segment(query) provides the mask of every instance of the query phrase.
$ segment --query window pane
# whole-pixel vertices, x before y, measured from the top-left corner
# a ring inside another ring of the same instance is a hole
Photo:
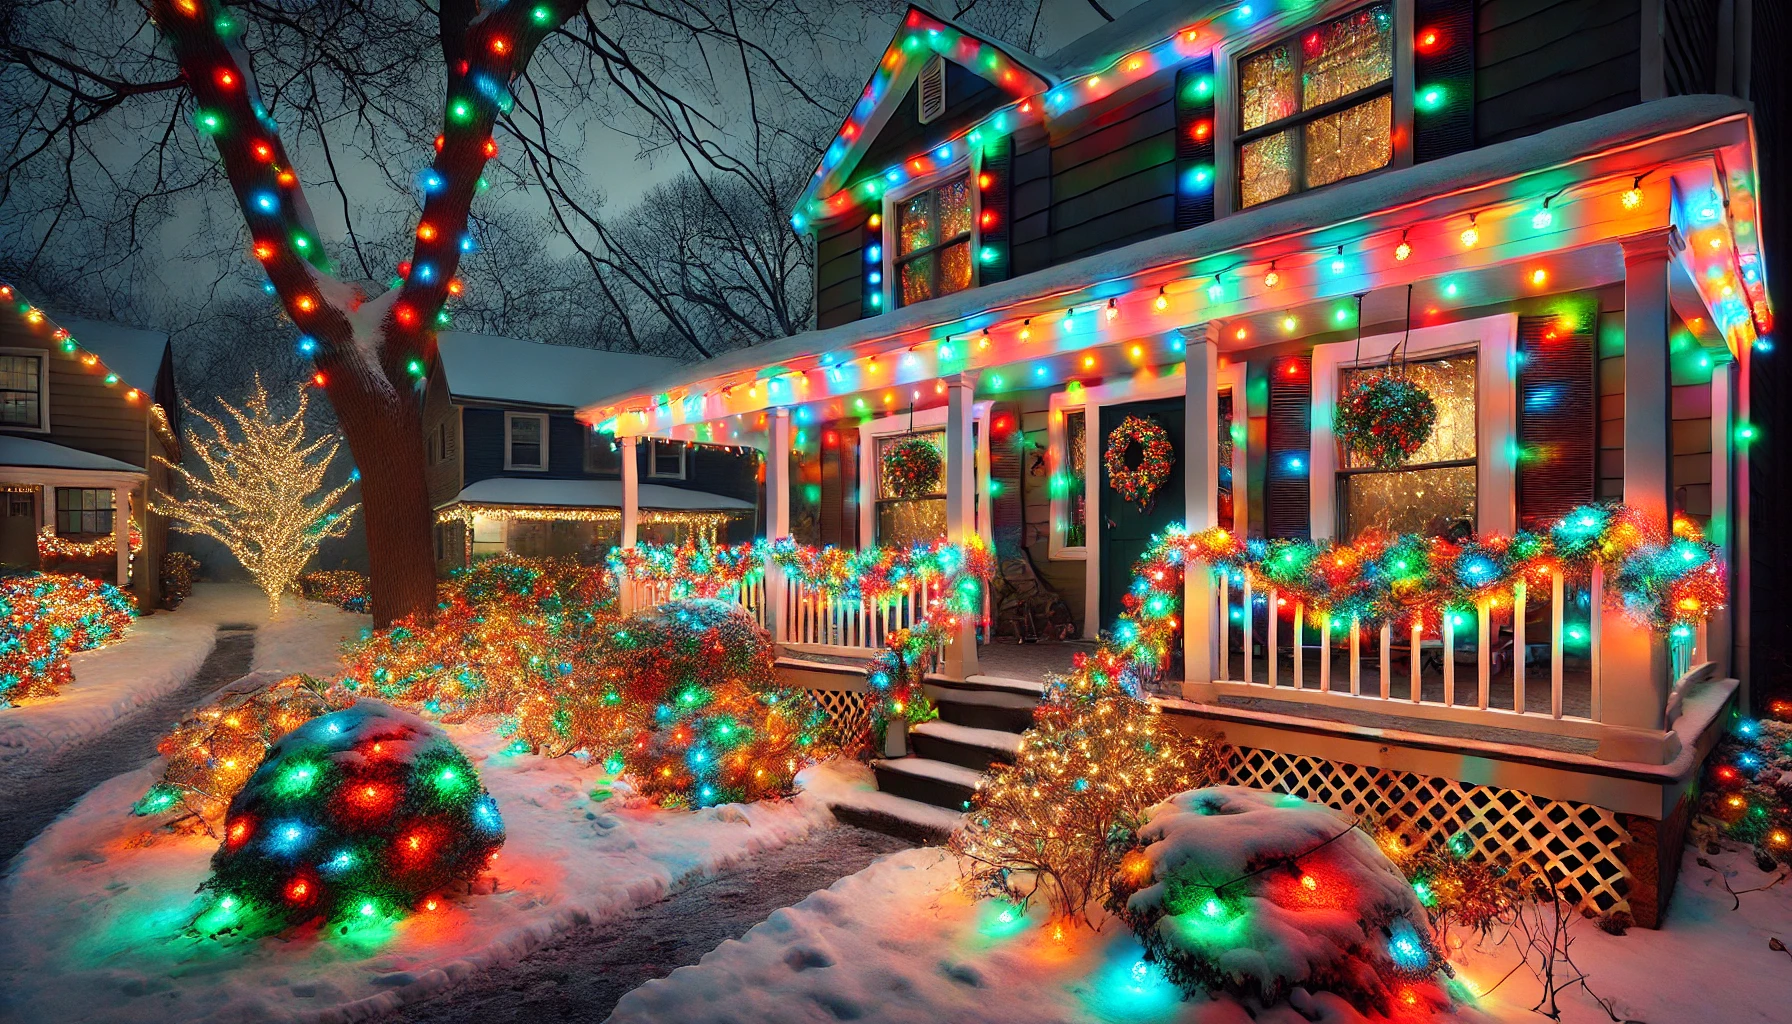
[[[906,305],[932,297],[933,293],[932,276],[935,254],[929,254],[920,256],[900,266],[900,282],[901,304]]]
[[[1310,122],[1304,126],[1306,187],[1314,188],[1345,178],[1384,167],[1390,162],[1392,153],[1391,138],[1392,98],[1384,95],[1367,102]]]
[[[1220,394],[1218,402],[1217,444],[1217,525],[1231,530],[1234,519],[1234,498],[1232,469],[1234,456],[1233,417],[1233,399],[1230,392]]]
[[[1062,475],[1068,513],[1064,545],[1070,547],[1080,547],[1086,545],[1086,497],[1084,472],[1086,452],[1086,416],[1084,410],[1075,410],[1065,414],[1066,457]]]
[[[970,233],[972,226],[971,199],[969,177],[946,184],[935,190],[938,206],[940,225],[940,239],[945,240]]]
[[[1288,45],[1282,43],[1246,58],[1240,65],[1241,131],[1247,131],[1291,115],[1297,111],[1293,60]]]
[[[936,254],[940,262],[939,293],[943,295],[962,290],[970,286],[972,277],[971,244],[967,241],[942,249]]]
[[[519,442],[536,442],[540,440],[541,430],[541,420],[533,417],[519,417],[511,420],[511,435],[513,440]]]
[[[946,534],[945,500],[942,496],[916,499],[879,501],[877,544],[905,548],[917,544],[931,544],[943,539]]]
[[[935,244],[932,193],[923,192],[904,202],[899,211],[899,255],[905,255]]]
[[[1309,109],[1391,79],[1393,65],[1392,18],[1388,4],[1376,4],[1309,31],[1302,38],[1302,87],[1303,109]]]
[[[920,432],[916,435],[891,435],[877,438],[876,449],[879,478],[877,494],[881,498],[893,497],[897,493],[892,479],[884,469],[885,463],[884,456],[889,449],[910,436],[920,436],[932,443],[943,455],[946,433],[942,430]],[[944,494],[944,478],[943,473],[930,494]]]
[[[1430,394],[1437,411],[1437,418],[1431,435],[1408,461],[1409,466],[1477,458],[1476,411],[1476,358],[1472,353],[1458,356],[1408,363],[1403,371],[1407,377]],[[1341,386],[1347,390],[1361,376],[1388,372],[1385,367],[1346,370]],[[1356,469],[1363,464],[1352,453],[1346,452],[1346,465]]]
[[[514,442],[511,449],[511,461],[514,466],[532,467],[541,465],[541,451],[539,443],[523,442]]]
[[[1461,535],[1473,530],[1476,510],[1476,466],[1463,466],[1378,473],[1364,473],[1344,477],[1344,503],[1347,540],[1353,540],[1370,528],[1391,534],[1416,533],[1434,536]]]
[[[1291,155],[1290,150],[1291,132],[1285,131],[1247,143],[1241,150],[1241,204],[1247,207],[1288,194],[1292,190]]]

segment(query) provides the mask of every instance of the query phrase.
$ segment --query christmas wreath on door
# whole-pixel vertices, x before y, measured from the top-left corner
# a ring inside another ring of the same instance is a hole
[[[1157,491],[1168,478],[1175,461],[1175,450],[1165,429],[1152,418],[1129,415],[1108,434],[1104,456],[1104,467],[1108,475],[1109,485],[1124,501],[1137,504],[1142,511],[1149,511]],[[1128,465],[1128,455],[1136,448],[1139,453],[1136,465]]]

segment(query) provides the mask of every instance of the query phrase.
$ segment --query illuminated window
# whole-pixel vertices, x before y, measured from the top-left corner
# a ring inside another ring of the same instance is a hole
[[[905,197],[895,203],[894,218],[893,259],[897,305],[906,305],[967,289],[973,280],[973,194],[969,173]]]
[[[1087,517],[1085,479],[1087,424],[1085,411],[1081,409],[1067,410],[1064,415],[1065,433],[1065,453],[1062,473],[1065,502],[1064,546],[1072,548],[1085,547],[1087,540]]]
[[[1383,365],[1341,371],[1340,395],[1365,375],[1400,371],[1431,395],[1438,414],[1432,434],[1403,466],[1389,471],[1366,465],[1352,452],[1344,451],[1338,476],[1339,504],[1344,539],[1353,540],[1369,530],[1390,534],[1415,533],[1461,540],[1475,534],[1477,501],[1477,357],[1471,352],[1411,362],[1391,370]]]
[[[917,543],[930,544],[943,539],[947,533],[944,474],[927,493],[898,497],[896,484],[885,470],[885,454],[890,448],[914,435],[897,434],[876,438],[875,449],[877,479],[875,528],[877,544],[905,549]],[[942,429],[918,434],[944,452],[945,433]]]
[[[1306,29],[1247,55],[1238,64],[1239,123],[1236,140],[1240,206],[1246,207],[1385,167],[1392,159],[1393,5],[1383,1]]]
[[[111,534],[114,530],[115,495],[111,489],[70,488],[56,488],[56,532],[63,536]]]

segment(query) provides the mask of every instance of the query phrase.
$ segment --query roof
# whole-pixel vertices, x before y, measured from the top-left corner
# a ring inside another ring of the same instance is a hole
[[[108,370],[117,374],[124,383],[154,397],[156,383],[169,343],[167,334],[158,331],[124,326],[113,322],[58,317],[59,325],[68,331],[81,347],[97,355]]]
[[[1529,173],[1557,167],[1582,155],[1644,143],[1747,116],[1748,106],[1731,96],[1695,95],[1658,100],[1383,174],[1367,176],[1239,212],[1193,228],[1171,232],[1006,280],[825,329],[811,331],[736,350],[611,393],[582,407],[581,419],[597,424],[656,395],[669,395],[672,403],[707,384],[724,385],[772,375],[761,370],[795,371],[927,340],[962,334],[1019,314],[1015,310],[1049,301],[1059,307],[1098,300],[1120,289],[1119,281],[1174,267],[1181,277],[1212,276],[1214,269],[1202,265],[1265,239],[1310,233],[1321,244],[1356,242],[1365,220],[1378,212],[1513,181]]]
[[[562,479],[500,477],[481,480],[467,486],[458,497],[458,502],[493,505],[621,508],[622,484],[620,480]],[[756,507],[753,503],[708,492],[642,482],[638,488],[637,506],[644,509],[673,510],[750,510]]]
[[[115,459],[32,438],[13,435],[0,435],[0,466],[11,467],[45,468],[143,474],[143,468]]]
[[[633,387],[649,379],[667,375],[683,364],[676,360],[646,355],[540,343],[498,336],[446,331],[438,333],[438,351],[450,394],[455,398],[573,408],[585,403],[593,393]]]
[[[1157,42],[1211,17],[1213,9],[1235,5],[1214,3],[1192,4],[1187,0],[1147,0],[1055,50],[1046,60],[1055,75],[1062,80],[1070,80],[1088,73],[1102,70],[1123,54]]]

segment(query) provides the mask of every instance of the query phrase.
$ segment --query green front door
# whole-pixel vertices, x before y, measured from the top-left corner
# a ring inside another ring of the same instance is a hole
[[[1162,532],[1167,525],[1183,521],[1185,510],[1184,469],[1184,398],[1175,398],[1107,406],[1100,409],[1098,427],[1089,441],[1099,446],[1098,456],[1105,455],[1108,435],[1130,415],[1154,420],[1168,435],[1175,450],[1175,460],[1169,476],[1153,495],[1154,499],[1147,509],[1121,499],[1110,485],[1104,458],[1100,459],[1099,518],[1094,525],[1100,546],[1100,628],[1111,629],[1123,610],[1122,600],[1132,583],[1134,565],[1146,551],[1153,536]],[[1140,454],[1136,444],[1127,453],[1127,466],[1137,466]]]

